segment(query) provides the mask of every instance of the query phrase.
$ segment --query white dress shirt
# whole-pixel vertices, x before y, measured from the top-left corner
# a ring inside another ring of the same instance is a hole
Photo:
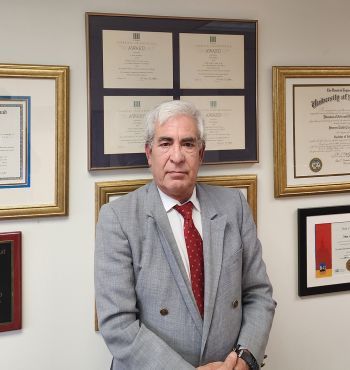
[[[190,280],[190,268],[187,250],[184,235],[184,219],[180,213],[173,208],[176,205],[181,205],[180,202],[170,197],[163,192],[158,188],[163,205],[167,213],[171,228],[173,232],[179,251],[187,273]],[[198,199],[196,195],[196,188],[195,187],[192,195],[186,203],[190,201],[193,203],[192,217],[195,225],[202,238],[202,227],[200,209],[200,205]]]

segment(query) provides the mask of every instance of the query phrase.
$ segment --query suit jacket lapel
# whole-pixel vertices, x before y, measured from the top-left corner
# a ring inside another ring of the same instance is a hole
[[[211,202],[202,186],[197,185],[197,194],[201,208],[201,212],[203,235],[203,249],[204,257],[205,279],[205,310],[203,326],[202,343],[201,356],[203,353],[209,332],[214,310],[218,283],[222,265],[223,246],[224,238],[224,232],[227,220],[226,216],[220,216]]]
[[[189,280],[171,228],[167,215],[165,211],[157,188],[153,181],[150,185],[149,183],[147,198],[145,203],[146,207],[146,214],[154,220],[156,229],[159,235],[160,241],[171,270],[188,309],[200,333],[202,332],[203,323],[195,302],[195,301],[192,291],[191,284]]]

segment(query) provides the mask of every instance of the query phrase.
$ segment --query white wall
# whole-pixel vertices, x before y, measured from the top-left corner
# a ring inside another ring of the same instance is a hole
[[[349,194],[321,195],[283,199],[273,199],[273,151],[271,66],[276,65],[348,65],[350,60],[349,37],[349,23],[350,3],[346,0],[296,0],[292,1],[272,0],[170,0],[60,0],[0,0],[0,63],[48,64],[69,65],[71,69],[70,98],[70,184],[70,208],[69,217],[0,221],[0,232],[19,230],[23,232],[23,330],[0,334],[0,369],[5,370],[77,370],[98,370],[109,369],[110,355],[99,334],[94,332],[94,305],[93,270],[95,181],[144,178],[150,176],[147,169],[108,171],[89,173],[87,169],[87,104],[84,12],[88,11],[179,16],[188,16],[259,20],[259,130],[260,164],[209,166],[202,168],[200,175],[258,174],[258,231],[264,247],[264,256],[275,291],[275,298],[279,303],[268,347],[269,360],[266,369],[277,370],[348,370],[349,324],[350,301],[348,292],[322,295],[300,299],[297,294],[297,233],[296,208],[349,204]]]

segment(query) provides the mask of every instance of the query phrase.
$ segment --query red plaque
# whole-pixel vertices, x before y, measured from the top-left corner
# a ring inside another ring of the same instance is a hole
[[[8,233],[0,233],[0,332],[21,329],[21,247],[21,232],[10,232]]]

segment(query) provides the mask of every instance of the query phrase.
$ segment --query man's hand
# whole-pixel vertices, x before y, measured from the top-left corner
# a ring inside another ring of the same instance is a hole
[[[235,366],[239,364],[238,363],[237,359],[241,361],[238,362],[243,362],[244,365],[246,363],[242,360],[237,358],[237,354],[233,352],[231,352],[227,357],[224,362],[214,362],[198,367],[197,370],[236,370],[234,369],[241,370],[248,370],[248,368],[241,367],[237,367]]]
[[[249,366],[247,364],[243,359],[239,358],[238,358],[237,362],[234,368],[234,370],[249,370]]]

